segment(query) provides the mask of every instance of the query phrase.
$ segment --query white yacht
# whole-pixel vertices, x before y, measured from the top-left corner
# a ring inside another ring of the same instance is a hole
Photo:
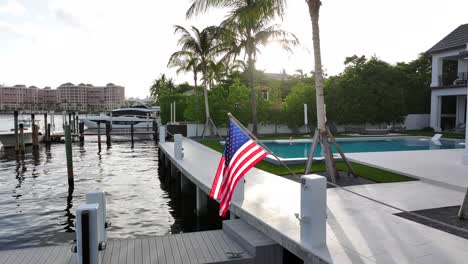
[[[5,148],[10,148],[15,147],[16,143],[14,128],[9,130],[3,130],[5,131],[0,130],[0,149]],[[25,145],[29,145],[32,144],[32,139],[31,120],[22,119],[17,122],[19,123],[23,123],[24,125],[23,131],[24,137],[24,141]],[[20,134],[19,131],[18,134]]]
[[[115,109],[110,114],[92,115],[88,115],[81,118],[85,125],[89,129],[96,129],[99,121],[101,128],[105,128],[106,121],[110,121],[112,125],[112,128],[121,129],[129,129],[133,121],[134,128],[152,128],[152,124],[154,120],[158,121],[159,115],[159,107],[152,108],[142,105],[132,107]]]

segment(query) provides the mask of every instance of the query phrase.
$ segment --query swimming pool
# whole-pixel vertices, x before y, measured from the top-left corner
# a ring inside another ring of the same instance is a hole
[[[452,149],[465,147],[464,140],[442,139],[440,141],[440,145],[432,142],[430,138],[418,137],[399,137],[397,138],[349,138],[337,139],[337,141],[344,153],[369,152],[405,151],[422,150]],[[262,141],[273,153],[282,158],[289,159],[305,158],[308,157],[311,146],[311,140],[278,140],[274,141]],[[321,147],[318,144],[314,157],[321,157]],[[338,153],[336,149],[332,146],[333,153]]]

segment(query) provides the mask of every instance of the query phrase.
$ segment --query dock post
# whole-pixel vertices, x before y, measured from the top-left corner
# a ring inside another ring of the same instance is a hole
[[[111,146],[111,134],[110,136],[111,130],[111,125],[110,121],[106,121],[106,129],[105,127],[106,131],[105,130],[106,134],[106,144],[108,147]]]
[[[47,117],[47,113],[48,112],[44,113],[44,141],[46,142],[50,141],[48,139],[48,124]]]
[[[82,143],[84,143],[84,124],[85,123],[81,122],[79,124],[79,141]]]
[[[135,122],[131,121],[131,146],[133,149],[134,145],[134,123]]]
[[[92,204],[81,204],[76,211],[76,264],[83,264],[87,263],[92,264],[96,264],[100,263],[99,251],[101,247],[101,244],[99,240],[98,225],[100,219],[99,208],[99,204],[94,203]]]
[[[208,202],[208,197],[197,185],[196,190],[196,215],[199,216],[204,214],[207,212]]]
[[[174,153],[175,159],[180,160],[182,160],[184,155],[183,152],[183,148],[182,144],[183,136],[180,134],[175,134],[174,137]]]
[[[308,248],[316,247],[325,245],[326,241],[326,195],[327,195],[326,188],[326,178],[318,175],[305,175],[301,177],[301,194],[300,215],[296,214],[296,216],[300,222],[300,236],[301,244],[305,245]]]
[[[15,149],[18,153],[19,149],[19,142],[18,125],[18,111],[14,111],[14,123],[15,139]]]
[[[47,123],[46,139],[49,144],[51,141],[51,127],[52,127],[50,123],[48,125]]]
[[[73,170],[72,151],[72,141],[71,130],[70,125],[66,125],[65,128],[65,140],[66,154],[67,164],[68,182],[69,186],[74,186],[74,175]]]
[[[25,149],[25,145],[24,130],[24,125],[25,124],[21,123],[19,125],[20,134],[19,139],[20,151],[24,153]]]
[[[39,126],[35,124],[32,125],[33,132],[32,137],[33,135],[33,148],[38,148],[39,144]]]
[[[157,142],[158,140],[158,125],[156,121],[157,120],[153,120],[153,134],[154,132],[153,137],[154,141]]]
[[[160,128],[159,126],[159,142],[161,143],[165,143],[166,137],[166,128],[165,126],[161,126]]]
[[[71,123],[71,119],[72,113],[70,113],[72,112],[68,113],[68,125],[69,125],[73,124]]]
[[[100,154],[101,150],[101,123],[99,120],[97,123],[98,144],[98,151]]]

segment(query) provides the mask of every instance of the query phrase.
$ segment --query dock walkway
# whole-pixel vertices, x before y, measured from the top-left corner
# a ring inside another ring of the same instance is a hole
[[[101,252],[101,264],[151,264],[153,263],[164,264],[168,263],[179,264],[217,263],[232,264],[254,264],[254,258],[232,239],[222,230],[209,231],[179,234],[135,239],[113,240],[108,241],[107,249]],[[69,264],[76,263],[75,254],[71,252],[71,245],[64,246],[52,246],[0,251],[0,264]],[[228,252],[241,253],[239,258],[230,258]]]
[[[468,240],[402,218],[395,215],[398,211],[342,190],[333,188],[327,190],[327,240],[325,246],[309,248],[303,245],[300,238],[300,223],[294,214],[300,212],[300,183],[254,168],[246,174],[244,201],[240,203],[235,201],[229,207],[232,212],[264,234],[308,263],[466,263],[467,257]],[[419,181],[397,183],[364,185],[348,187],[354,191],[400,207],[406,210],[412,210],[426,208],[459,205],[464,196],[463,192]],[[181,161],[174,158],[174,143],[170,142],[160,143],[160,148],[163,153],[177,169],[207,194],[209,191],[221,154],[190,139],[183,138],[184,157]]]

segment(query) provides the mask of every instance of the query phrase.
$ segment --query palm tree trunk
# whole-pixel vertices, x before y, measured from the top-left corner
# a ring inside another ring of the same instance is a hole
[[[324,97],[324,87],[321,57],[320,45],[319,22],[319,12],[321,4],[321,0],[307,0],[312,24],[312,31],[314,52],[315,70],[316,99],[317,117],[317,127],[319,131],[319,137],[325,161],[328,176],[331,177],[332,181],[336,183],[336,168],[329,142],[328,141],[328,136],[326,128],[326,117]]]
[[[204,91],[205,111],[206,120],[205,122],[205,126],[208,126],[210,133],[211,136],[215,135],[214,134],[214,129],[212,125],[211,120],[209,109],[208,95],[207,86],[208,82],[207,81],[207,76],[206,69],[203,69],[203,73],[204,79],[203,83],[204,83],[203,87]]]
[[[249,52],[248,57],[249,78],[249,85],[251,93],[251,100],[252,122],[253,126],[252,133],[257,136],[258,129],[257,110],[257,102],[256,93],[254,85],[254,69],[255,71],[254,63],[251,52]]]

